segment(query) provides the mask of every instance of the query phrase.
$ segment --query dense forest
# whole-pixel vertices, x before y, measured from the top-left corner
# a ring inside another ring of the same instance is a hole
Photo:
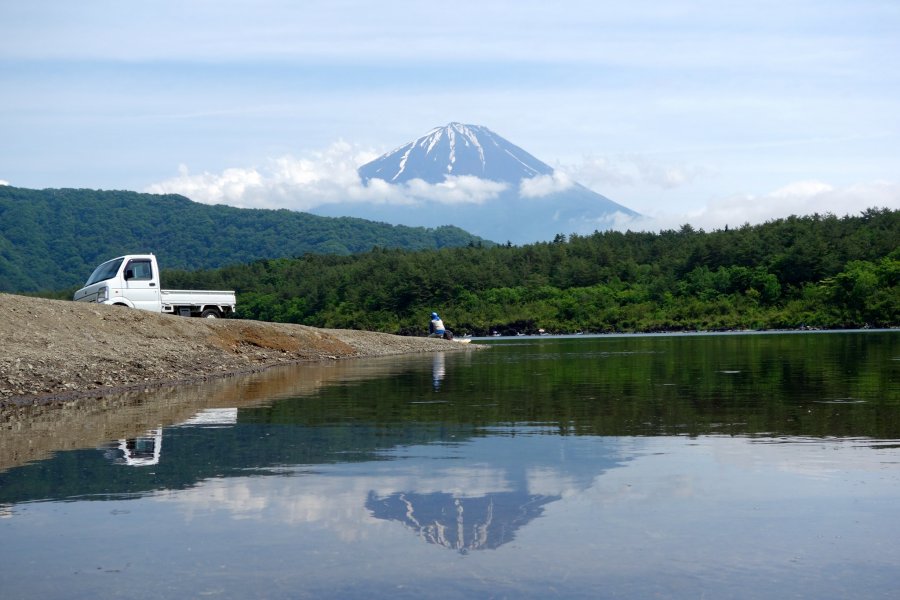
[[[368,250],[376,246],[414,250],[464,246],[470,243],[488,243],[455,227],[441,227],[432,229],[397,226],[351,218],[329,218],[286,210],[257,210],[199,204],[179,195],[157,195],[132,192],[65,189],[33,190],[0,185],[0,292],[31,292],[43,290],[77,289],[100,262],[122,254],[154,252],[163,266],[178,269],[207,269],[271,258],[300,256],[307,253],[349,254]]]
[[[472,245],[419,252],[380,248],[349,256],[307,254],[299,258],[262,260],[203,272],[164,271],[164,286],[237,289],[240,317],[298,323],[322,327],[353,328],[417,335],[424,333],[430,312],[436,310],[457,334],[561,332],[580,332],[797,328],[892,327],[900,325],[900,211],[870,209],[857,216],[818,215],[780,219],[760,225],[704,232],[689,226],[657,233],[605,231],[519,247]]]

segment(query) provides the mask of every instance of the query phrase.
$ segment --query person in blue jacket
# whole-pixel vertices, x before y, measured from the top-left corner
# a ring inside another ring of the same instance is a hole
[[[431,320],[429,324],[429,337],[438,337],[446,339],[453,339],[453,333],[446,329],[442,321],[436,312],[431,312]]]

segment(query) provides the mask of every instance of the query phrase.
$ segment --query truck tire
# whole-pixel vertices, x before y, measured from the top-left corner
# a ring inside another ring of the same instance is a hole
[[[201,314],[201,318],[220,318],[220,314],[218,310],[210,308],[203,310]]]

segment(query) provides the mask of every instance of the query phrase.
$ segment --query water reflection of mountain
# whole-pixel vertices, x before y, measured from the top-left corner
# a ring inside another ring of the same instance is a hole
[[[191,387],[172,398],[164,396],[151,405],[136,396],[125,405],[82,417],[64,411],[3,425],[0,446],[0,471],[0,503],[75,497],[116,498],[166,489],[184,489],[210,478],[283,473],[285,469],[299,466],[382,460],[400,448],[471,442],[490,436],[492,427],[545,427],[550,434],[595,436],[716,435],[900,438],[896,369],[887,368],[896,354],[897,334],[790,335],[559,340],[511,344],[484,352],[428,356],[274,372],[268,376],[215,384],[226,389]],[[161,452],[136,469],[114,463],[96,448],[123,438],[127,441],[157,426],[186,421],[202,407],[228,407],[235,397],[242,402],[229,424],[214,427],[198,423],[162,428]],[[502,492],[535,493],[520,475],[514,487],[489,489],[482,494],[453,494],[453,498],[473,498]],[[400,492],[415,499],[447,488],[378,490],[378,499]],[[485,464],[498,465],[497,454],[480,458]],[[21,464],[66,448],[48,460]],[[567,472],[572,466],[545,465],[550,470]],[[542,465],[540,457],[528,457],[532,464]]]
[[[438,492],[424,494],[397,492],[381,498],[374,492],[370,492],[365,505],[375,518],[398,521],[416,531],[425,541],[464,553],[473,550],[494,549],[512,540],[519,529],[541,515],[545,504],[558,500],[560,496],[531,495],[519,492],[502,492],[474,498],[460,498],[448,493]]]
[[[472,439],[454,447],[451,453],[460,466],[446,465],[447,449],[428,446],[392,453],[421,475],[409,481],[409,487],[399,490],[387,488],[369,491],[365,507],[374,518],[397,522],[414,531],[424,541],[463,553],[475,550],[495,549],[513,540],[519,530],[543,514],[547,506],[567,495],[577,494],[590,487],[598,476],[622,463],[621,440],[548,436],[536,428],[517,428],[516,432],[493,430],[496,435]]]

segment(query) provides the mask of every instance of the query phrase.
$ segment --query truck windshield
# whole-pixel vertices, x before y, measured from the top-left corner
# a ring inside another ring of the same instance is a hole
[[[116,275],[124,259],[125,258],[118,258],[106,262],[97,267],[91,275],[85,285],[86,286],[109,279]]]

